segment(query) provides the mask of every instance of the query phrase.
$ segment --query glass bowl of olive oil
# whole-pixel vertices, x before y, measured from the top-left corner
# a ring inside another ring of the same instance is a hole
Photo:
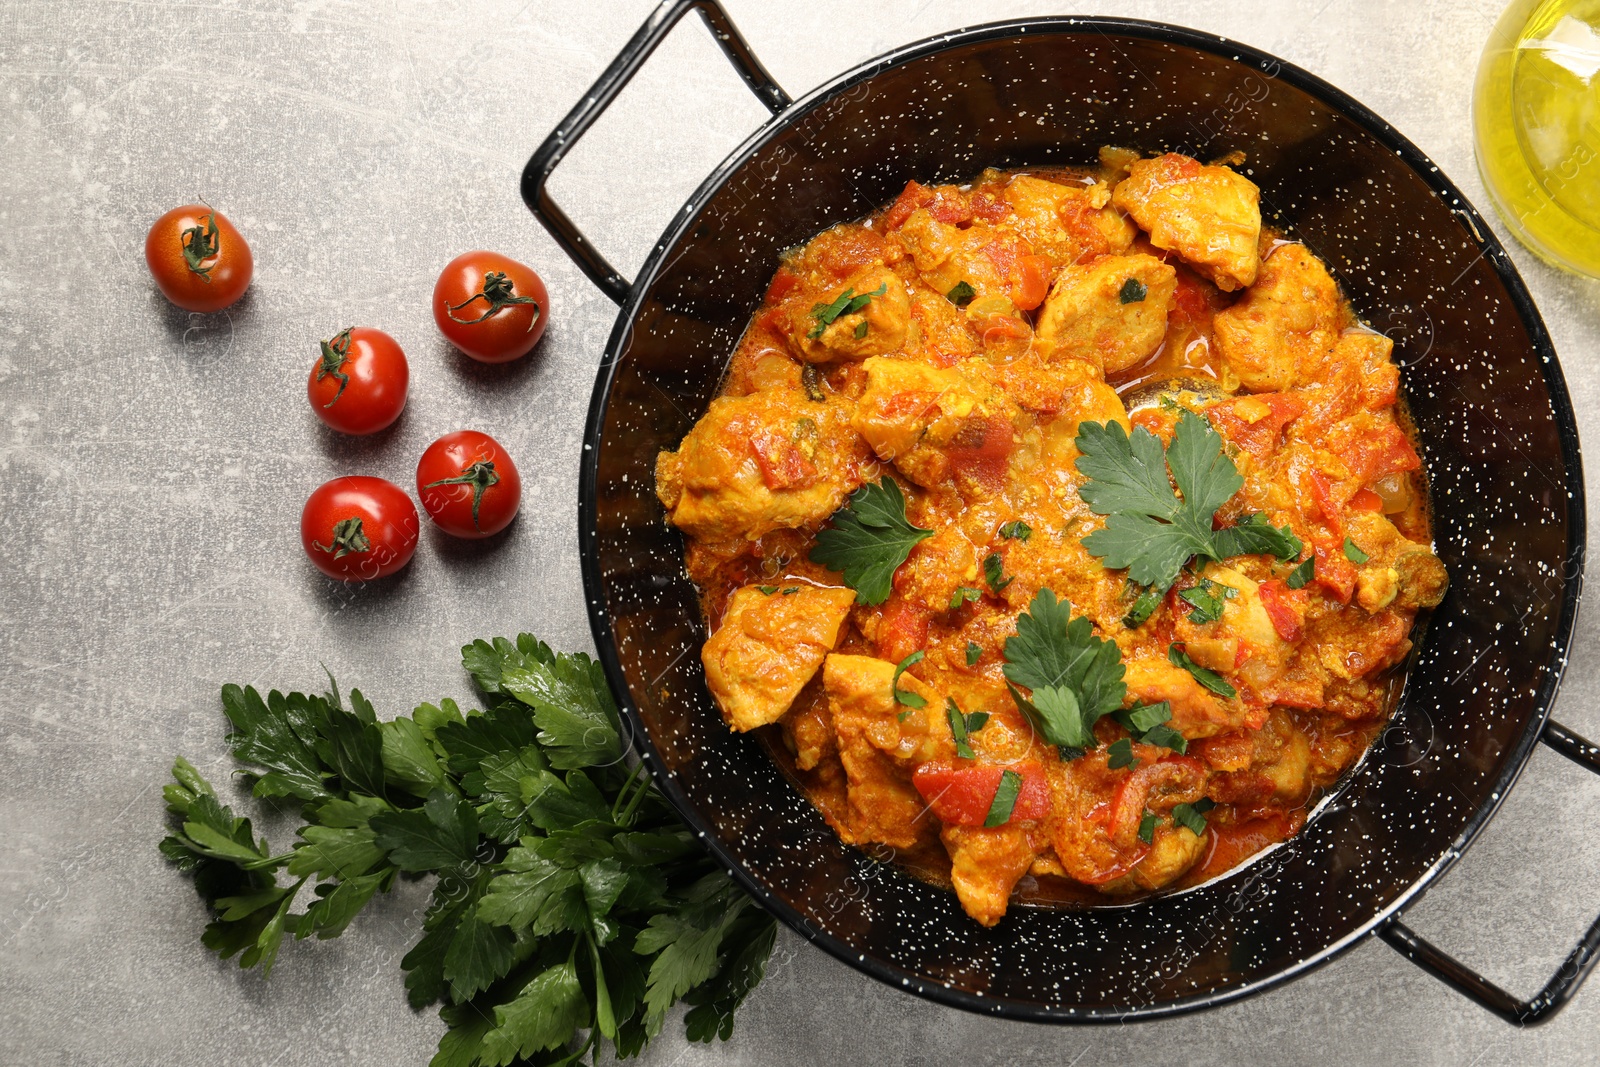
[[[1563,269],[1600,279],[1600,0],[1516,0],[1499,19],[1479,63],[1474,91],[1473,118],[1476,156],[1481,176],[1498,212],[1518,239],[1542,258]]]

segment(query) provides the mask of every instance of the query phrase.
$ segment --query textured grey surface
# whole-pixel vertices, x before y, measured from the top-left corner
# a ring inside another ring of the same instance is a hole
[[[339,941],[288,947],[271,982],[214,959],[199,946],[200,902],[156,854],[164,772],[176,752],[224,777],[220,682],[314,687],[324,664],[391,714],[466,689],[453,650],[469,637],[533,628],[558,648],[588,648],[573,528],[582,415],[614,309],[557,251],[515,194],[520,164],[648,13],[652,3],[228,3],[9,0],[0,22],[0,672],[0,1059],[9,1064],[424,1064],[442,1025],[405,1007],[398,967],[423,897],[413,886],[371,910]],[[1545,1029],[1519,1033],[1473,1007],[1374,941],[1286,988],[1213,1013],[1121,1029],[1053,1029],[968,1016],[881,987],[786,935],[728,1045],[688,1046],[670,1029],[645,1057],[646,1064],[1233,1063],[1593,1064],[1600,984]],[[1467,127],[1471,72],[1499,4],[1176,1],[1083,9],[1166,19],[1233,36],[1307,67],[1361,98],[1426,150],[1482,206]],[[1543,750],[1481,841],[1412,913],[1413,925],[1513,989],[1532,992],[1600,907],[1600,785]],[[697,23],[684,24],[558,173],[554,191],[603,249],[630,271],[693,186],[764,117]],[[434,436],[465,425],[493,432],[522,462],[525,512],[507,537],[467,547],[431,533],[402,578],[356,591],[322,580],[301,557],[294,522],[306,493],[335,473],[375,473],[408,485],[416,457]],[[1032,3],[814,1],[803,6],[730,0],[731,13],[782,84],[796,95],[878,51],[969,22],[1058,10]],[[437,338],[426,305],[436,271],[459,250],[488,245],[538,266],[552,292],[552,326],[534,357],[503,369],[471,365]],[[258,275],[246,300],[224,314],[197,318],[169,307],[149,282],[140,252],[145,228],[166,208],[201,196],[230,215],[254,247]],[[303,399],[316,340],[356,322],[396,335],[412,359],[413,397],[395,429],[359,442],[324,432]],[[1600,286],[1565,277],[1513,249],[1561,351],[1586,438],[1600,437]],[[1557,715],[1577,730],[1600,735],[1600,652],[1594,615],[1582,620]]]

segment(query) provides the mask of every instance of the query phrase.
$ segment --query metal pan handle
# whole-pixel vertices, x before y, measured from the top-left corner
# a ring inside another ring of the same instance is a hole
[[[698,10],[719,46],[757,98],[775,115],[790,105],[792,99],[777,85],[716,0],[664,0],[634,35],[579,102],[532,155],[522,174],[521,190],[524,201],[566,253],[605,294],[621,305],[632,287],[594,247],[547,192],[546,182],[565,154],[604,111],[681,18],[691,10]]]
[[[1521,1001],[1410,930],[1398,916],[1376,930],[1376,934],[1417,965],[1498,1016],[1518,1026],[1530,1026],[1549,1020],[1569,1002],[1600,958],[1600,919],[1596,920],[1553,977],[1532,999]],[[1540,737],[1545,744],[1590,771],[1600,775],[1600,748],[1554,721],[1547,721]]]

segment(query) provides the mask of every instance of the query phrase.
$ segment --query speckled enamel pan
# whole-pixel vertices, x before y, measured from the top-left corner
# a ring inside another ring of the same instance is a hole
[[[1484,221],[1422,152],[1366,108],[1313,75],[1251,48],[1175,26],[1121,19],[1055,18],[987,25],[940,36],[881,56],[791,103],[712,0],[667,0],[527,165],[524,198],[578,264],[621,308],[597,378],[585,439],[579,508],[583,574],[598,651],[641,754],[667,797],[744,887],[781,919],[824,950],[886,983],[955,1007],[1043,1022],[1102,1022],[1168,1016],[1229,1002],[1301,975],[1373,933],[1493,1012],[1522,1025],[1550,1017],[1593,967],[1600,921],[1537,997],[1523,1002],[1463,967],[1402,925],[1401,914],[1456,860],[1495,811],[1540,740],[1599,774],[1597,749],[1549,720],[1580,598],[1586,525],[1577,430],[1553,347],[1523,284]],[[1130,905],[1077,909],[1017,906],[991,930],[965,917],[953,893],[916,881],[890,862],[843,845],[756,741],[726,730],[705,688],[698,653],[704,634],[678,536],[652,493],[656,451],[675,446],[713,397],[730,353],[785,248],[893,199],[907,181],[963,180],[985,166],[1090,162],[1105,143],[1215,157],[1240,149],[1268,214],[1322,256],[1365,320],[1393,338],[1432,484],[1439,552],[1453,577],[1450,595],[1432,617],[1391,728],[1295,839],[1203,887]],[[712,173],[670,223],[635,281],[620,278],[547,195],[545,178],[681,16],[698,9],[730,60],[774,116]]]

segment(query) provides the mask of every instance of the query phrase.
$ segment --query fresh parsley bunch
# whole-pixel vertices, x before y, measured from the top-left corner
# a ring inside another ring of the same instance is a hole
[[[449,1027],[431,1067],[500,1067],[507,1064],[570,1064],[610,1042],[619,1058],[634,1057],[659,1030],[675,1001],[687,1001],[686,1032],[692,1041],[731,1036],[734,1011],[762,977],[776,926],[730,879],[658,794],[642,766],[627,763],[618,714],[598,664],[581,654],[557,654],[530,635],[468,644],[461,654],[486,709],[463,714],[453,701],[421,705],[409,716],[381,723],[358,690],[344,703],[335,685],[325,697],[224,686],[223,708],[234,729],[227,739],[256,797],[295,806],[304,821],[290,850],[276,853],[185,759],[177,759],[165,795],[173,826],[159,849],[186,873],[215,914],[201,941],[220,955],[269,974],[284,937],[337,937],[372,898],[402,877],[438,876],[419,940],[401,962],[412,1007],[436,1004]]]

